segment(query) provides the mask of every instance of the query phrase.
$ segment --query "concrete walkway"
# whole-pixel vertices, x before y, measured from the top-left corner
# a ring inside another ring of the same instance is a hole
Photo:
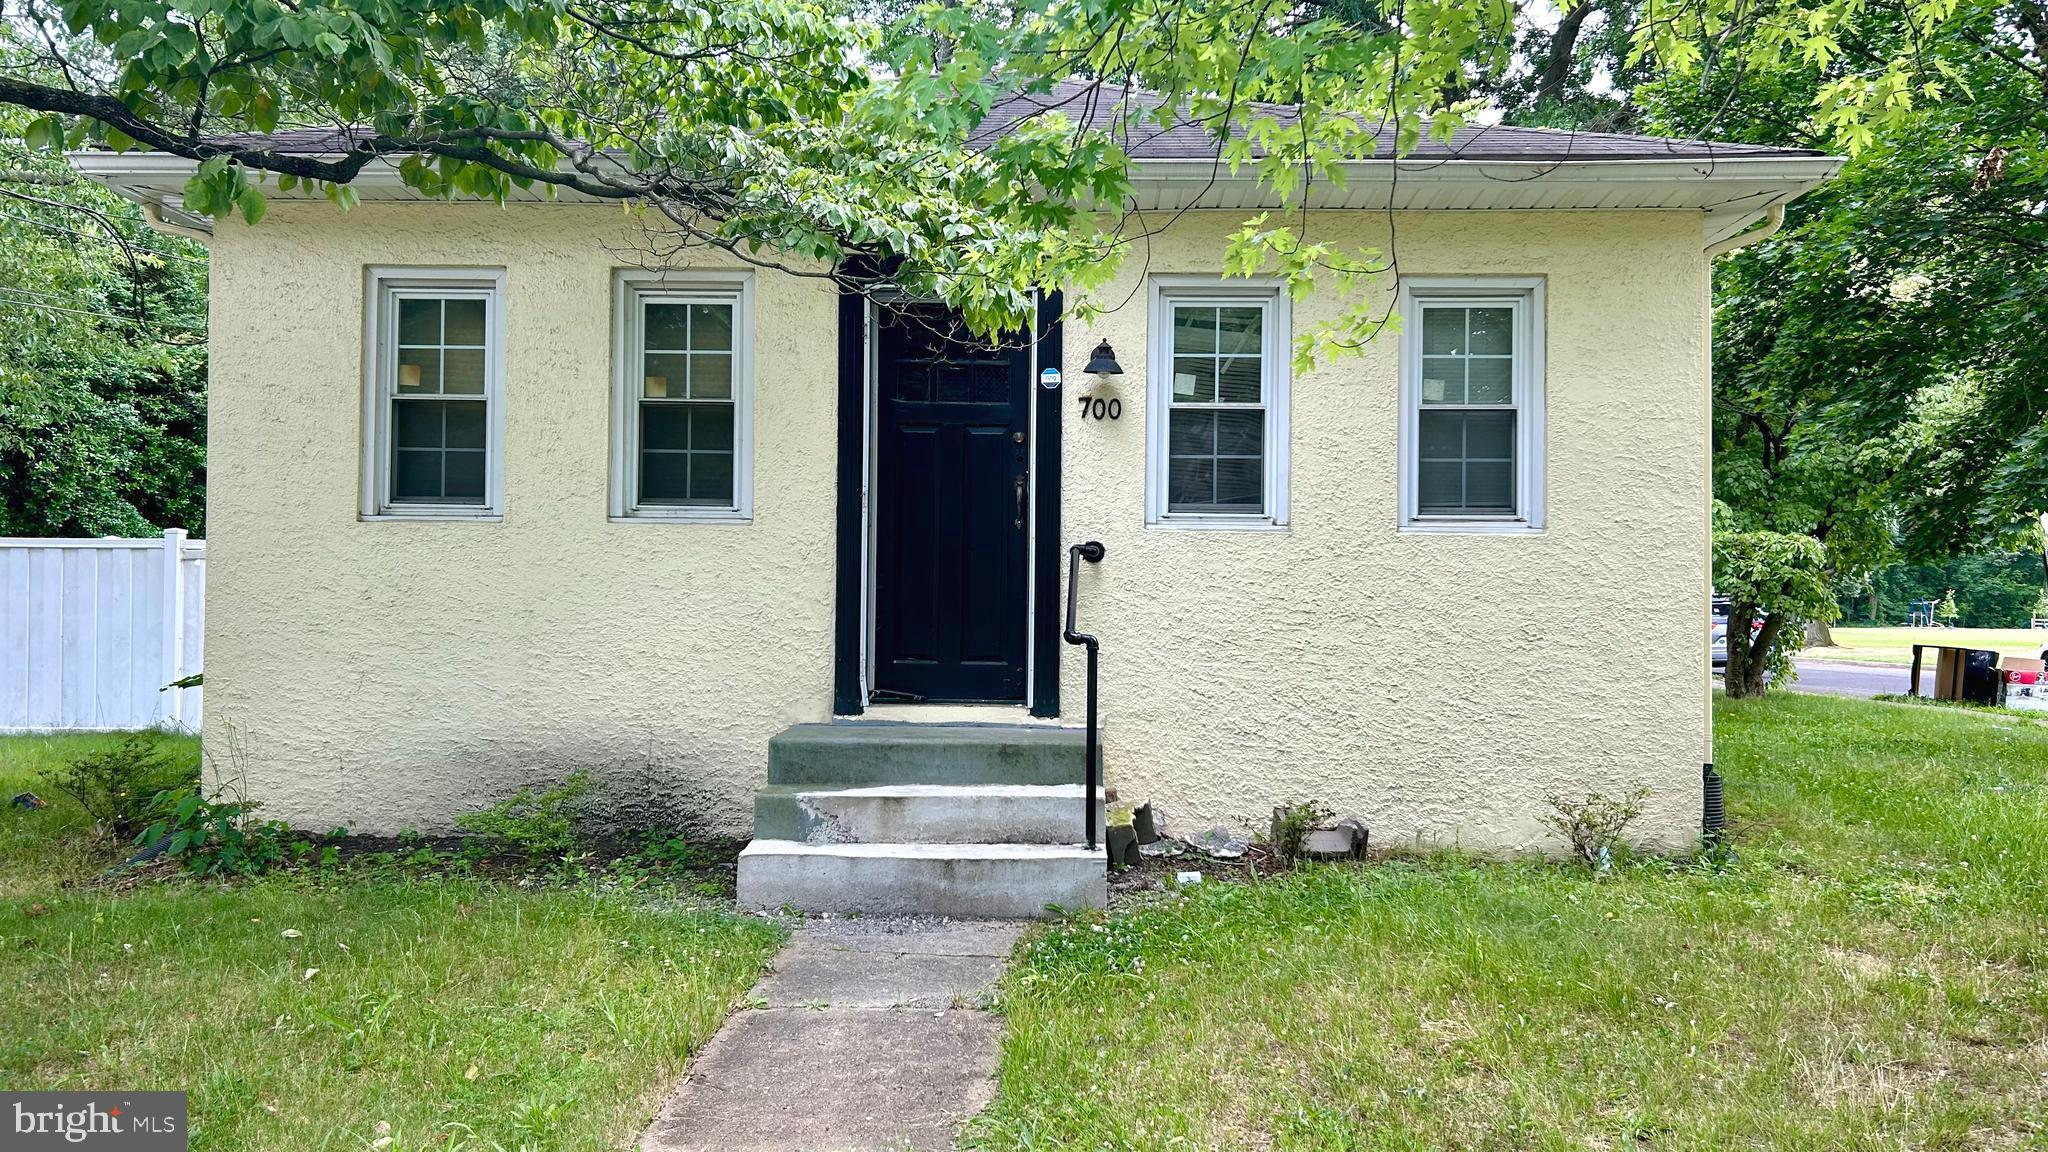
[[[953,1149],[959,1128],[991,1100],[1000,1022],[982,1007],[1023,928],[1017,924],[957,921],[814,921],[801,928],[754,991],[757,1006],[734,1013],[694,1059],[677,1093],[667,1102],[638,1146],[644,1152],[816,1152]]]

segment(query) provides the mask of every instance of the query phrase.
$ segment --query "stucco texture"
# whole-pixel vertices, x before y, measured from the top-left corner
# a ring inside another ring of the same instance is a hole
[[[830,715],[836,296],[825,282],[769,273],[756,278],[756,508],[752,524],[608,523],[611,272],[632,264],[644,238],[613,208],[367,203],[345,214],[325,205],[279,203],[255,229],[223,223],[213,245],[210,457],[207,742],[217,772],[240,779],[271,815],[314,829],[347,824],[364,831],[432,830],[526,782],[550,783],[581,767],[599,779],[601,800],[623,819],[743,832],[774,731]],[[504,508],[502,523],[363,521],[358,516],[365,265],[499,266],[507,271]]]
[[[610,523],[607,519],[612,269],[632,262],[636,233],[614,209],[370,203],[351,211],[280,202],[257,228],[224,222],[214,243],[206,737],[214,769],[297,826],[432,830],[514,788],[587,768],[619,817],[743,834],[774,731],[831,715],[837,305],[828,284],[763,270],[755,274],[755,511],[751,524]],[[1102,319],[1066,326],[1068,393],[1096,339],[1110,338],[1124,367],[1121,421],[1083,421],[1064,404],[1064,543],[1095,537],[1110,553],[1082,582],[1083,625],[1102,638],[1107,775],[1126,800],[1154,799],[1179,829],[1259,817],[1277,803],[1315,799],[1372,824],[1377,842],[1507,850],[1556,847],[1538,822],[1544,794],[1650,787],[1653,799],[1636,835],[1659,847],[1687,843],[1697,825],[1699,767],[1709,745],[1702,598],[1706,584],[1705,264],[1697,215],[1678,213],[1318,214],[1317,236],[1382,245],[1391,225],[1406,274],[1547,277],[1547,531],[1531,536],[1412,535],[1396,531],[1397,390],[1394,339],[1295,377],[1291,421],[1291,525],[1283,532],[1164,531],[1145,527],[1146,274],[1211,272],[1240,212],[1188,215],[1132,257]],[[358,517],[365,265],[502,267],[507,272],[504,515],[500,523],[365,521]],[[1061,652],[1065,715],[1081,715],[1081,660]],[[1314,297],[1292,307],[1297,332],[1337,305]]]
[[[1698,831],[1700,763],[1710,756],[1704,611],[1707,577],[1706,274],[1696,214],[1569,212],[1315,215],[1312,238],[1397,252],[1404,276],[1541,276],[1546,279],[1547,529],[1536,536],[1415,534],[1398,531],[1398,340],[1389,333],[1364,351],[1295,375],[1292,387],[1290,525],[1284,532],[1148,530],[1145,521],[1146,275],[1211,273],[1235,213],[1191,215],[1151,240],[1100,298],[1119,308],[1065,335],[1070,373],[1099,338],[1111,340],[1126,374],[1107,391],[1125,399],[1122,421],[1083,421],[1069,404],[1064,427],[1066,537],[1102,540],[1108,555],[1081,583],[1083,628],[1101,637],[1106,773],[1125,800],[1154,800],[1177,830],[1196,831],[1209,822],[1260,823],[1276,804],[1316,800],[1369,823],[1376,845],[1518,851],[1560,847],[1539,821],[1545,796],[1652,790],[1632,838],[1665,849],[1690,843]],[[1325,295],[1293,303],[1297,334],[1341,305]],[[1062,664],[1062,697],[1072,712],[1082,699],[1081,661]]]

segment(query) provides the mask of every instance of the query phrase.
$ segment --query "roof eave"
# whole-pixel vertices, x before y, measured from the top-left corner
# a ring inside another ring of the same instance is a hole
[[[1361,160],[1340,166],[1341,180],[1320,181],[1308,198],[1311,207],[1333,206],[1341,195],[1349,207],[1388,205],[1356,203],[1361,194],[1396,204],[1396,197],[1430,186],[1456,189],[1463,209],[1528,209],[1527,196],[1542,181],[1547,189],[1565,186],[1606,188],[1600,208],[1649,208],[1661,205],[1629,202],[1640,192],[1683,186],[1728,188],[1729,199],[1697,206],[1703,213],[1703,248],[1741,233],[1775,205],[1786,204],[1833,175],[1844,162],[1840,157],[1798,154],[1739,154],[1727,156],[1621,159],[1437,159]],[[1268,207],[1248,166],[1235,173],[1214,158],[1145,158],[1132,163],[1131,181],[1139,207]],[[186,228],[209,230],[209,218],[183,209],[182,192],[197,163],[184,158],[155,152],[77,152],[68,157],[76,170],[161,213],[168,221]],[[380,163],[365,168],[354,184],[366,192],[409,193],[394,164]],[[565,192],[559,199],[573,203],[587,198]]]

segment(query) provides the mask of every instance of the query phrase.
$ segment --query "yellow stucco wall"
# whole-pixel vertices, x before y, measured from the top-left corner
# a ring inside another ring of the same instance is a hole
[[[1312,237],[1397,252],[1405,276],[1541,276],[1546,279],[1547,531],[1532,536],[1407,534],[1397,531],[1398,341],[1390,334],[1364,352],[1297,374],[1292,386],[1290,526],[1286,532],[1192,532],[1144,527],[1146,304],[1142,275],[1208,273],[1233,220],[1227,213],[1182,220],[1100,297],[1129,303],[1065,339],[1070,367],[1101,337],[1110,339],[1127,374],[1114,388],[1131,415],[1116,423],[1082,421],[1072,404],[1063,429],[1067,537],[1102,539],[1109,557],[1084,579],[1081,601],[1089,629],[1102,637],[1108,768],[1123,797],[1154,800],[1179,827],[1225,817],[1258,818],[1276,804],[1315,800],[1368,821],[1379,844],[1519,849],[1556,846],[1538,822],[1545,795],[1653,789],[1637,837],[1669,847],[1688,843],[1698,829],[1699,766],[1709,753],[1702,593],[1706,577],[1705,276],[1698,218],[1679,213],[1403,213],[1390,226],[1384,214],[1319,215]],[[1293,304],[1297,333],[1337,307],[1328,297]],[[1081,700],[1079,661],[1063,666],[1063,700]]]
[[[206,735],[215,762],[278,816],[309,827],[434,828],[517,785],[590,768],[609,804],[693,827],[744,832],[772,733],[830,715],[837,307],[827,285],[763,270],[756,275],[754,522],[745,526],[608,523],[611,269],[629,262],[635,234],[609,209],[366,204],[345,216],[323,205],[278,204],[256,229],[224,222],[214,244]],[[1548,791],[1653,787],[1643,837],[1675,846],[1697,827],[1697,771],[1708,744],[1700,594],[1705,577],[1704,271],[1695,215],[1602,213],[1402,215],[1394,223],[1405,273],[1547,276],[1548,531],[1535,537],[1404,535],[1395,530],[1397,408],[1394,341],[1294,379],[1290,529],[1263,533],[1160,531],[1144,527],[1145,275],[1207,272],[1240,213],[1187,216],[1137,256],[1105,299],[1130,302],[1065,336],[1069,396],[1085,390],[1077,368],[1105,335],[1123,360],[1124,420],[1085,423],[1065,404],[1065,540],[1103,539],[1111,555],[1082,585],[1087,625],[1103,638],[1109,775],[1126,799],[1152,798],[1184,829],[1310,798],[1369,820],[1379,840],[1509,849],[1542,845],[1538,799]],[[358,517],[364,266],[376,264],[499,266],[508,270],[503,523],[362,522]],[[1380,242],[1385,216],[1321,214],[1317,235]],[[1063,653],[1065,712],[1080,716],[1080,660]],[[1296,302],[1297,331],[1331,304]]]

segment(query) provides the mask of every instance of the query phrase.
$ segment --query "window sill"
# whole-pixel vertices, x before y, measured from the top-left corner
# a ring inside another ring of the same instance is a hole
[[[1266,517],[1228,518],[1209,518],[1164,519],[1149,521],[1145,526],[1147,530],[1175,532],[1287,532],[1290,525]]]
[[[617,524],[717,525],[749,525],[754,522],[751,513],[710,510],[706,511],[642,511],[608,515],[607,522]]]
[[[359,514],[358,519],[363,522],[446,522],[499,523],[503,522],[503,513],[494,511],[466,511],[447,509],[388,510],[372,514]]]
[[[1429,535],[1518,535],[1531,536],[1544,534],[1545,527],[1532,525],[1525,521],[1489,521],[1419,520],[1400,524],[1399,531],[1404,534]]]

